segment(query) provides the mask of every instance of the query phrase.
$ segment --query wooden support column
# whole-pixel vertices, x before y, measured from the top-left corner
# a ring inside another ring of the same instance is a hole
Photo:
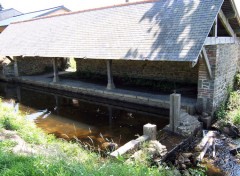
[[[20,76],[19,73],[19,69],[18,64],[17,57],[14,57],[14,75],[15,77],[19,77]]]
[[[173,132],[177,132],[177,128],[180,122],[179,123],[180,118],[180,114],[181,100],[181,95],[179,94],[175,94],[175,93],[170,95],[170,130]]]
[[[57,58],[53,58],[53,68],[54,74],[52,75],[54,75],[53,79],[53,83],[55,83],[59,82],[59,78],[57,64]]]
[[[114,82],[113,81],[112,66],[112,60],[107,60],[107,72],[108,80],[107,89],[109,89],[110,90],[115,88]]]
[[[54,109],[56,112],[58,116],[59,114],[59,109],[60,105],[58,104],[60,104],[59,100],[59,96],[55,95],[54,98],[55,98],[55,102],[56,106],[55,105]]]
[[[218,26],[217,28],[218,24],[218,17],[216,17],[214,29],[214,33],[215,37],[217,37],[218,31]]]
[[[21,90],[20,86],[17,86],[17,101],[20,102],[21,102]]]

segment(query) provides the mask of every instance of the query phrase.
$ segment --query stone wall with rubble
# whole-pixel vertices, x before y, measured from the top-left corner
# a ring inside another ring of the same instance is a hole
[[[228,88],[232,87],[234,81],[234,77],[238,69],[238,64],[239,52],[238,50],[239,46],[234,44],[226,44],[224,45],[206,46],[206,49],[213,76],[212,80],[209,77],[206,65],[205,64],[203,58],[199,58],[199,65],[198,96],[198,100],[197,105],[198,111],[214,112],[219,105],[227,99],[228,93]]]
[[[225,101],[228,95],[229,90],[227,89],[232,88],[234,81],[235,74],[237,73],[238,67],[237,68],[238,62],[238,57],[239,49],[238,51],[239,46],[237,45],[231,44],[233,45],[228,44],[230,45],[218,45],[217,48],[217,57],[215,73],[214,92],[214,106],[218,106],[221,102]]]
[[[154,61],[138,61],[128,60],[130,61],[122,60],[113,60],[112,65],[113,76],[119,76],[126,77],[124,76],[135,78],[142,78],[160,80],[164,80],[180,82],[197,83],[198,79],[198,66],[191,68],[191,64],[188,62],[176,62]],[[77,71],[82,72],[92,72],[104,75],[106,75],[107,70],[106,65],[106,60],[94,60],[80,59],[76,59]]]
[[[16,57],[18,65],[19,73],[21,76],[28,75],[32,75],[45,73],[52,72],[53,68],[53,65],[52,58],[36,57]],[[59,58],[58,61],[58,67],[59,69],[63,69],[64,65],[63,60],[63,58]]]

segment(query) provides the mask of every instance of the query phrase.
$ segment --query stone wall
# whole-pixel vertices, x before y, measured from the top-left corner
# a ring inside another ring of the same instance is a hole
[[[36,57],[16,57],[17,59],[19,74],[23,76],[26,75],[32,75],[44,73],[51,72],[53,69],[53,65],[52,58]],[[64,65],[62,57],[61,59],[58,59],[58,67],[59,69],[63,69]]]
[[[200,58],[199,63],[199,70],[198,93],[198,105],[199,111],[214,112],[219,105],[227,99],[228,95],[228,88],[232,88],[234,81],[234,77],[238,69],[238,60],[239,56],[238,51],[238,45],[230,44],[224,44],[226,45],[206,46],[206,49],[209,60],[211,67],[213,78],[211,79],[209,78],[206,65],[205,64],[203,58]]]
[[[225,101],[228,95],[228,89],[232,87],[234,82],[234,78],[238,68],[237,66],[238,64],[238,45],[218,45],[217,48],[217,58],[215,74],[214,93],[214,106],[218,106],[221,102]]]
[[[198,94],[197,107],[197,111],[200,112],[204,111],[207,112],[211,112],[213,108],[214,94],[214,80],[215,76],[216,60],[217,46],[205,46],[211,68],[213,77],[214,78],[210,79],[208,74],[207,67],[205,64],[204,60],[201,56],[199,59],[198,63],[199,67],[198,80]]]
[[[136,78],[142,78],[160,80],[176,81],[179,82],[197,83],[198,79],[198,66],[191,68],[190,62],[175,62],[153,61],[138,61],[128,60],[130,61],[122,60],[113,60],[112,64],[113,72],[113,76],[122,76],[122,77],[126,76]],[[106,75],[107,70],[106,65],[106,60],[93,60],[79,59],[75,59],[77,66],[77,71],[88,72],[92,72],[100,74]]]

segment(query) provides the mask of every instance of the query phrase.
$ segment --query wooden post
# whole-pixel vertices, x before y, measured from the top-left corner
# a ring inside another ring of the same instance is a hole
[[[113,80],[112,69],[112,60],[107,60],[107,70],[108,80],[107,89],[111,90],[112,89],[116,88],[115,87]]]
[[[56,105],[54,109],[56,112],[58,116],[59,114],[59,109],[60,107],[59,103],[60,105],[59,100],[59,96],[55,95],[54,97],[55,99],[55,103]]]
[[[177,130],[177,128],[179,124],[180,115],[181,99],[181,95],[179,94],[175,94],[175,93],[170,95],[170,128],[172,132],[176,132]]]
[[[19,71],[18,64],[17,57],[14,57],[14,75],[15,77],[19,77]]]
[[[111,106],[108,106],[109,120],[109,127],[111,130],[112,126],[112,121],[113,111]]]
[[[218,33],[218,26],[217,28],[218,24],[218,18],[217,16],[214,24],[214,33],[215,39],[217,37]]]
[[[57,58],[53,58],[53,70],[54,72],[53,83],[57,83],[59,80],[58,72],[57,63]]]
[[[149,136],[149,139],[152,140],[156,140],[157,128],[157,126],[153,124],[149,124],[149,123],[143,126],[143,135]]]

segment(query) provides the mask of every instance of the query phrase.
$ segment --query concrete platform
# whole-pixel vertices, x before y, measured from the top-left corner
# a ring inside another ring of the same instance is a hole
[[[68,79],[62,79],[57,83],[52,83],[52,75],[47,75],[31,76],[23,76],[16,78],[12,78],[16,82],[23,83],[35,86],[39,86],[59,90],[61,90],[88,95],[120,101],[133,103],[141,105],[145,105],[153,107],[169,109],[170,98],[169,95],[163,94],[154,94],[135,91],[126,90],[117,88],[112,90],[107,90],[105,86],[79,81]],[[192,115],[195,111],[196,99],[183,97],[181,99],[181,108]]]

